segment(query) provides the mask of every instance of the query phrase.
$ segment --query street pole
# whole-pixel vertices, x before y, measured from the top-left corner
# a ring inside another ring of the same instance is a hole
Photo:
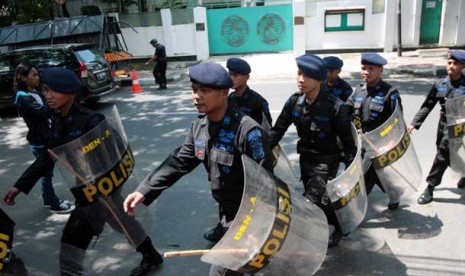
[[[401,14],[401,0],[397,0],[397,16],[398,34],[397,53],[398,57],[402,56],[402,33]]]

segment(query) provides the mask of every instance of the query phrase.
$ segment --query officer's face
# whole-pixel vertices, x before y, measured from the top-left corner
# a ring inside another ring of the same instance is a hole
[[[46,85],[44,84],[42,88],[42,92],[46,100],[49,107],[55,110],[60,111],[69,107],[73,103],[74,97],[76,95],[66,94],[60,93],[52,89]]]
[[[363,81],[365,81],[368,85],[369,86],[375,86],[381,78],[383,72],[383,68],[382,66],[374,65],[362,65],[361,70],[361,74]]]
[[[339,69],[328,69],[327,72],[327,78],[329,82],[331,82],[335,81],[338,77],[341,70]]]
[[[249,78],[249,75],[245,75],[239,74],[233,71],[229,71],[229,73],[233,82],[233,89],[238,89],[243,87],[247,85],[247,82]]]
[[[299,90],[305,94],[308,94],[317,91],[319,91],[320,87],[321,81],[319,81],[309,77],[310,76],[305,75],[305,73],[299,69],[297,73],[297,83]]]
[[[192,97],[195,106],[198,112],[208,114],[221,110],[226,106],[228,94],[228,89],[216,89],[203,86],[197,83],[192,83],[191,88],[192,86]]]
[[[465,67],[465,64],[459,62],[454,59],[448,59],[447,62],[447,72],[450,77],[452,80],[456,80],[460,79],[462,72],[462,71]]]

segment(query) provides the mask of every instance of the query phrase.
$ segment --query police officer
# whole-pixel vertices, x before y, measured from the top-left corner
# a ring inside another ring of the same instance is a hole
[[[305,188],[304,196],[322,208],[328,219],[328,223],[334,225],[336,230],[330,237],[329,247],[336,246],[342,237],[342,232],[326,192],[326,183],[335,177],[338,171],[340,150],[337,141],[338,136],[342,143],[346,164],[352,162],[356,153],[356,145],[352,134],[349,107],[338,102],[325,91],[322,84],[326,76],[326,65],[322,59],[314,55],[303,55],[296,59],[298,69],[297,82],[300,92],[294,93],[287,101],[270,133],[270,146],[273,147],[277,145],[291,124],[295,125],[300,139],[297,144],[297,151],[300,155],[300,164],[301,178]]]
[[[343,61],[335,56],[330,56],[323,58],[326,64],[328,70],[327,77],[324,83],[326,91],[336,99],[346,102],[349,97],[353,91],[351,86],[344,80],[339,77],[340,72],[343,65]]]
[[[208,173],[213,197],[219,204],[221,222],[218,227],[227,228],[235,217],[240,205],[244,186],[243,164],[240,155],[245,154],[267,169],[271,169],[271,161],[267,135],[262,128],[253,119],[230,107],[227,100],[229,89],[233,84],[228,72],[220,65],[210,62],[206,62],[189,68],[189,75],[192,85],[192,97],[197,111],[202,114],[192,123],[190,130],[183,144],[167,157],[161,165],[150,173],[146,177],[132,194],[128,195],[124,203],[124,208],[128,214],[133,215],[137,205],[143,203],[147,205],[151,203],[167,188],[174,184],[179,178],[195,169],[199,164],[203,163]],[[213,266],[209,275],[225,275],[227,270]]]
[[[465,95],[465,75],[461,72],[465,67],[465,51],[461,50],[452,50],[448,52],[447,65],[447,71],[448,75],[441,78],[435,82],[408,129],[410,133],[415,129],[419,129],[422,124],[428,115],[439,101],[440,107],[440,117],[438,125],[436,142],[437,152],[431,169],[426,179],[428,185],[424,191],[418,199],[418,204],[426,204],[433,201],[433,194],[434,188],[440,184],[444,173],[450,163],[445,103],[447,98],[459,97]],[[457,184],[459,188],[465,187],[465,179],[461,178]]]
[[[368,132],[374,130],[385,122],[393,113],[397,104],[401,105],[401,101],[399,92],[389,84],[382,80],[383,66],[387,64],[387,60],[378,54],[371,52],[366,52],[361,54],[361,74],[363,82],[356,87],[354,92],[347,102],[352,105],[354,109],[354,125],[363,132]],[[376,183],[384,191],[373,166],[371,164],[365,175],[365,183],[368,195]],[[399,202],[389,202],[388,207],[389,210],[397,209]]]
[[[271,127],[272,123],[272,119],[270,113],[268,103],[262,96],[248,87],[247,82],[250,76],[251,69],[249,64],[245,60],[238,58],[229,58],[225,66],[229,69],[229,73],[233,82],[233,92],[229,94],[228,103],[234,108],[253,118],[257,122],[263,126],[267,125]]]
[[[156,82],[159,86],[158,90],[168,89],[167,88],[166,84],[167,82],[166,78],[167,62],[167,58],[166,53],[165,46],[159,43],[156,39],[152,39],[151,41],[150,39],[150,44],[155,48],[155,52],[153,56],[146,62],[146,66],[150,65],[152,62],[156,62],[156,63],[153,69],[153,74]]]
[[[51,130],[53,134],[49,149],[69,142],[83,135],[91,130],[104,120],[104,116],[79,106],[74,101],[75,96],[82,88],[82,83],[72,70],[60,68],[44,69],[41,74],[41,79],[43,83],[43,93],[50,108],[57,112],[52,118]],[[77,204],[65,226],[61,239],[60,262],[61,275],[83,275],[83,270],[82,266],[85,252],[93,237],[102,233],[105,222],[109,223],[118,233],[123,231],[110,220],[111,215],[107,214],[99,202],[85,206]],[[49,155],[40,155],[36,160],[7,192],[2,201],[8,205],[14,205],[16,196],[21,192],[28,194],[38,180],[54,163]],[[145,275],[151,270],[161,264],[163,261],[160,255],[153,246],[150,239],[135,219],[130,218],[131,227],[139,237],[145,237],[135,249],[142,254],[143,258],[139,266],[132,271],[131,275]],[[120,199],[122,203],[122,197],[118,194]]]

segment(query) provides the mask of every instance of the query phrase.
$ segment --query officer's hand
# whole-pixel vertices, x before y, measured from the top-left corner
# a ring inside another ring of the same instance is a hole
[[[146,62],[145,65],[148,66],[149,64],[149,62]]]
[[[408,133],[411,134],[412,134],[413,130],[415,130],[415,127],[411,125],[410,124],[407,128]]]
[[[133,192],[127,196],[123,204],[124,211],[130,216],[134,216],[135,212],[135,207],[141,203],[145,200],[145,196],[139,192]]]
[[[15,199],[20,192],[20,190],[14,187],[11,187],[4,196],[2,202],[6,205],[15,205]]]

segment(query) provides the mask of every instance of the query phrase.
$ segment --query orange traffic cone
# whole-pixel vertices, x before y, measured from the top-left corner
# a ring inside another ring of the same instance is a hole
[[[138,79],[136,70],[134,69],[133,68],[132,77],[132,89],[131,93],[134,94],[143,92],[143,91],[140,86]]]

